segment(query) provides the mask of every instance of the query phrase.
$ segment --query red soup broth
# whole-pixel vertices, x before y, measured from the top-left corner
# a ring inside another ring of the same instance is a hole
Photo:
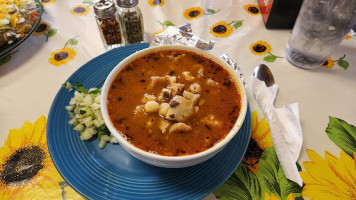
[[[241,97],[237,86],[233,78],[227,70],[212,60],[196,53],[182,50],[161,50],[136,59],[123,68],[115,78],[110,87],[107,99],[107,107],[110,118],[115,128],[134,146],[145,151],[166,156],[181,156],[195,154],[207,150],[226,137],[236,122],[241,108]]]

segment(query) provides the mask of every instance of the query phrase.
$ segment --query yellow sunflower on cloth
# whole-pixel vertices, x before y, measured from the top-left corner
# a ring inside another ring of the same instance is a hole
[[[192,8],[186,9],[184,13],[183,12],[184,17],[190,20],[195,19],[197,19],[203,15],[204,13],[203,9],[199,7],[194,7]]]
[[[280,198],[272,193],[271,194],[270,196],[267,192],[266,192],[265,191],[264,200],[281,200]],[[290,193],[287,198],[286,200],[295,200],[294,195],[293,197],[293,193]]]
[[[55,0],[41,0],[42,5],[45,6],[49,5],[57,1]]]
[[[59,66],[67,63],[74,59],[76,53],[72,48],[66,47],[65,48],[56,50],[56,51],[52,53],[49,59],[49,63],[56,66]]]
[[[338,158],[329,153],[330,152],[325,151],[325,159],[323,158],[313,150],[307,150],[308,157],[312,160],[311,161],[303,162],[303,166],[305,167],[306,171],[301,171],[300,174],[302,178],[305,185],[302,190],[302,195],[309,197],[316,200],[352,200],[356,199],[356,153],[353,151],[353,158],[342,150],[341,150],[340,154],[340,158]]]
[[[327,59],[322,66],[322,67],[327,68],[332,68],[334,66],[334,62],[331,57],[328,57]]]
[[[224,21],[220,21],[213,25],[210,29],[210,33],[217,37],[229,37],[233,30],[233,27],[229,24]]]
[[[268,148],[273,146],[272,138],[271,137],[270,128],[265,117],[259,123],[258,119],[258,115],[256,111],[255,111],[251,113],[252,122],[251,135],[251,137],[250,142],[248,148],[242,161],[254,174],[256,174],[258,165],[258,162],[264,150]]]
[[[41,21],[37,28],[33,33],[35,35],[41,35],[46,33],[50,28],[51,27],[47,22]]]
[[[257,5],[251,4],[247,4],[249,5],[245,5],[244,8],[249,14],[253,15],[257,15],[261,13],[260,9]]]
[[[271,45],[264,41],[258,41],[256,42],[251,44],[250,47],[251,52],[256,55],[263,55],[268,53],[272,51]]]
[[[65,190],[66,197],[74,198],[83,198],[69,187],[65,188],[61,188],[60,185],[64,181],[57,171],[50,157],[47,146],[46,137],[46,119],[43,115],[33,124],[27,121],[23,125],[20,129],[13,129],[9,131],[8,137],[4,144],[4,147],[0,148],[0,197],[3,199],[37,199],[41,198],[46,199],[61,199]]]
[[[89,11],[90,10],[88,6],[83,5],[79,5],[74,7],[71,9],[71,12],[72,14],[80,16],[87,15]]]
[[[168,28],[165,27],[159,30],[154,33],[153,32],[153,36],[154,36],[163,32]]]
[[[156,7],[163,6],[165,2],[164,0],[148,0],[149,5],[153,6],[151,7]]]

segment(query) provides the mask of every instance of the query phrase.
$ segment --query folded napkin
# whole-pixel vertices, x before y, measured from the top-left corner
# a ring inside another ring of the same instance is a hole
[[[298,103],[286,105],[281,108],[275,108],[273,104],[277,94],[278,88],[277,84],[272,85],[271,87],[267,87],[264,82],[259,80],[252,76],[251,79],[251,87],[257,101],[265,115],[271,130],[271,134],[275,150],[285,175],[289,179],[293,181],[302,186],[302,180],[298,171],[296,164],[302,145],[303,140],[302,131],[300,123]]]

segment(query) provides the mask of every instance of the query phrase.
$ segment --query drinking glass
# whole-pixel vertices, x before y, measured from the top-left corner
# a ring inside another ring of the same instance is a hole
[[[316,69],[320,67],[332,53],[334,49],[338,46],[351,29],[356,23],[356,0],[304,0],[291,34],[286,48],[285,55],[286,60],[295,66],[306,69]]]

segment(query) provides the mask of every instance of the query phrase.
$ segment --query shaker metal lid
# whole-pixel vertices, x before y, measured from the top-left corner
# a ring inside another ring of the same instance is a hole
[[[116,12],[116,8],[114,2],[111,0],[99,0],[94,3],[94,11],[96,15],[101,16],[105,16],[114,14]]]
[[[138,0],[117,0],[117,5],[124,8],[130,8],[136,6],[138,4]]]

